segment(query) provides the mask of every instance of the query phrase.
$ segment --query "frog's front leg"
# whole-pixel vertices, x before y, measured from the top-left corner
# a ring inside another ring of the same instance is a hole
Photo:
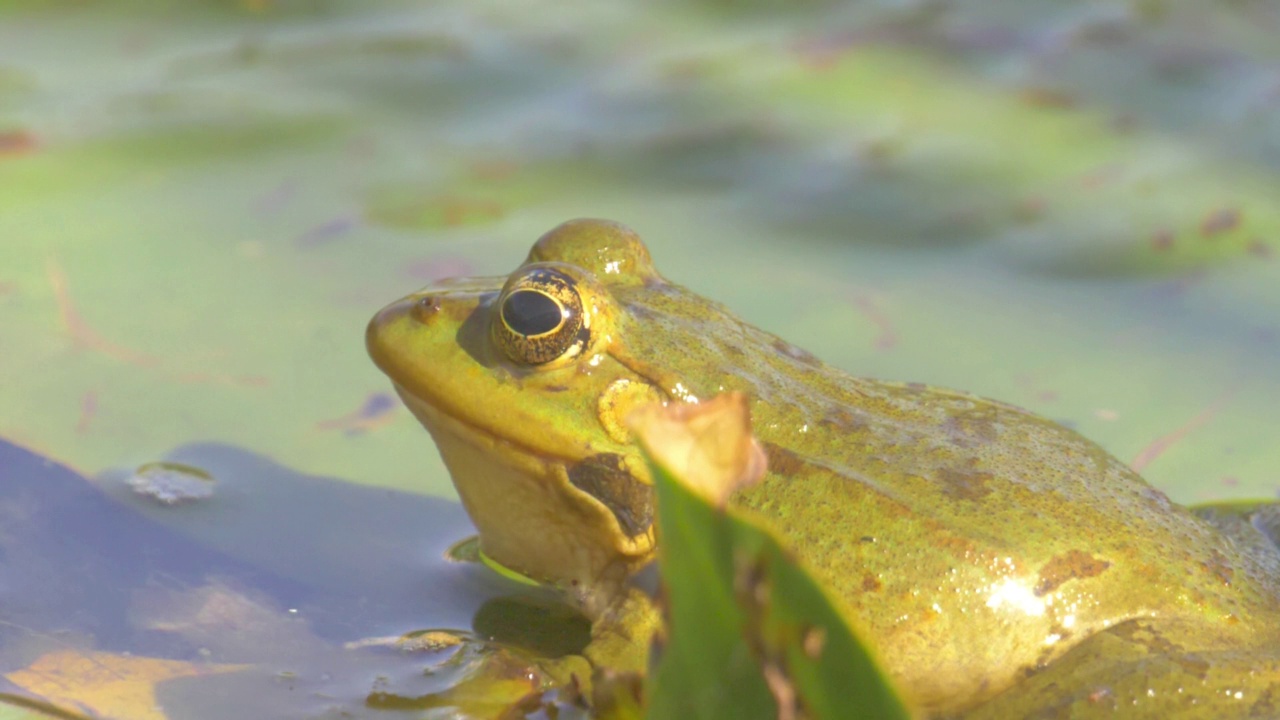
[[[489,702],[512,702],[530,693],[553,698],[556,690],[569,688],[571,697],[591,698],[596,675],[606,670],[613,676],[646,672],[649,646],[661,620],[649,593],[631,586],[597,610],[598,616],[590,626],[590,638],[583,641],[577,637],[576,623],[566,621],[565,613],[574,612],[567,604],[556,608],[525,598],[500,598],[478,612],[473,624],[484,648],[471,645],[456,656],[466,667],[461,680],[436,699],[464,706],[469,699],[484,698]],[[541,637],[531,644],[529,634]]]
[[[611,603],[593,624],[591,640],[583,653],[594,669],[608,669],[623,672],[645,672],[648,666],[649,650],[653,639],[661,625],[660,614],[651,595],[642,589],[631,587]]]

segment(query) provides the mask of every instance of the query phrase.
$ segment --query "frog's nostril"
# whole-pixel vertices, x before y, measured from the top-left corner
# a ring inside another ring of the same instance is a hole
[[[414,304],[410,311],[413,318],[418,321],[424,323],[430,322],[434,316],[438,314],[441,309],[441,304],[437,296],[431,295],[420,297]]]

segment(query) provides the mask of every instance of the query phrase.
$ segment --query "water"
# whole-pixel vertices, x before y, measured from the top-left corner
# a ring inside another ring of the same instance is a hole
[[[514,591],[442,558],[445,547],[470,532],[432,445],[363,354],[362,326],[380,305],[443,275],[509,273],[540,233],[570,216],[606,216],[631,224],[646,238],[659,270],[852,373],[956,387],[1030,407],[1094,438],[1181,502],[1275,496],[1280,480],[1277,355],[1280,129],[1273,39],[1280,17],[1266,4],[979,2],[954,11],[931,3],[776,4],[527,5],[475,2],[311,2],[265,3],[7,3],[0,7],[0,378],[0,438],[76,469],[96,485],[63,470],[67,487],[108,492],[119,518],[148,517],[176,553],[158,566],[144,563],[146,542],[109,540],[128,521],[85,509],[79,517],[94,542],[33,525],[12,533],[0,586],[20,597],[0,619],[41,633],[58,628],[76,649],[253,664],[262,671],[217,676],[253,698],[285,685],[356,708],[379,672],[335,650],[344,643],[432,628],[467,632],[486,599]],[[124,470],[154,461],[187,462],[219,478],[213,497],[166,509],[129,494]],[[263,641],[215,647],[181,618],[214,601],[264,622]],[[15,669],[53,648],[14,631],[0,654]],[[189,693],[210,717],[270,713],[218,706],[207,688]],[[275,712],[322,716],[329,706],[283,700]],[[64,629],[59,622],[92,599],[91,626]],[[23,504],[57,508],[56,497],[28,487]],[[411,676],[425,665],[396,660],[385,674]],[[90,561],[112,547],[136,557]],[[164,687],[217,687],[177,678]],[[298,651],[257,656],[272,644]]]

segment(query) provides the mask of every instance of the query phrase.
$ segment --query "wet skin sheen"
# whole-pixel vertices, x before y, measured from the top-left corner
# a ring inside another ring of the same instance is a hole
[[[630,409],[652,401],[691,402],[731,389],[750,395],[754,428],[768,455],[768,476],[732,501],[762,517],[831,590],[911,698],[935,716],[1099,716],[1280,717],[1280,559],[1273,541],[1277,515],[1272,505],[1190,511],[1175,504],[1098,446],[1060,425],[1004,403],[929,386],[853,378],[657,274],[638,235],[608,220],[577,220],[562,224],[537,240],[526,261],[508,277],[449,279],[391,304],[372,319],[366,336],[370,353],[408,406],[432,434],[490,559],[530,577],[562,587],[579,605],[642,653],[649,630],[642,622],[630,627],[618,609],[628,576],[653,556],[651,479],[623,423]]]

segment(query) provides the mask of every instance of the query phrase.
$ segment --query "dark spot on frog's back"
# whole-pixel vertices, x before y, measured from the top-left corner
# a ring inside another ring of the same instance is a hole
[[[846,408],[835,406],[828,408],[820,422],[821,424],[832,427],[847,433],[859,432],[867,427],[866,421],[855,415]]]
[[[650,308],[643,304],[635,302],[622,303],[627,314],[634,318],[642,320],[649,320],[653,319],[657,316]]]
[[[1231,585],[1234,575],[1234,570],[1226,556],[1215,548],[1212,552],[1209,560],[1201,563],[1202,568],[1208,573],[1214,576],[1222,585],[1227,586]]]
[[[791,477],[800,473],[805,465],[804,461],[792,451],[772,443],[764,443],[768,471],[784,477]]]
[[[952,444],[964,448],[972,448],[992,443],[998,439],[998,429],[995,419],[995,408],[991,406],[955,412],[942,423],[941,428]]]
[[[653,521],[653,494],[650,486],[635,478],[627,471],[622,457],[615,454],[597,454],[567,468],[568,480],[576,487],[597,499],[613,513],[623,532],[632,537],[646,533]]]
[[[935,475],[942,485],[946,494],[960,499],[974,501],[982,499],[992,492],[988,484],[994,477],[993,473],[977,470],[972,467],[965,468],[940,468],[935,471]]]
[[[1111,566],[1111,562],[1092,556],[1083,550],[1072,550],[1053,557],[1039,571],[1039,581],[1034,589],[1034,594],[1039,597],[1050,593],[1067,581],[1093,577],[1101,574]]]

